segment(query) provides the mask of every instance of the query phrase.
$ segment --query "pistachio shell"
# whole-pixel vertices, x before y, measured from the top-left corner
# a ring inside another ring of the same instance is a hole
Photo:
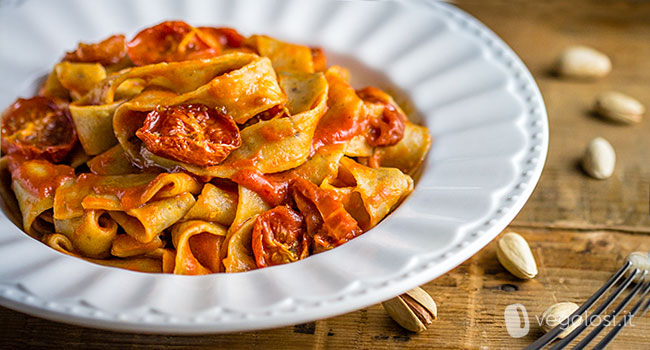
[[[562,302],[553,305],[544,311],[541,317],[542,321],[542,329],[547,332],[564,322],[569,316],[579,308],[577,304],[570,302]],[[580,319],[572,323],[571,326],[558,335],[558,338],[563,339],[584,321],[581,315]]]
[[[406,329],[415,332],[420,332],[426,330],[431,321],[437,319],[437,307],[433,299],[430,295],[420,288],[415,288],[399,296],[382,303],[382,305],[391,318],[401,326]],[[418,304],[418,308],[412,308],[404,299],[410,297]],[[426,312],[428,315],[418,315],[417,312]],[[429,319],[426,325],[422,320]]]
[[[522,279],[531,279],[535,277],[538,272],[535,260],[531,250],[526,240],[518,234],[513,232],[510,232],[503,235],[497,242],[497,257],[502,266],[515,276]]]
[[[401,326],[406,329],[415,332],[420,332],[426,330],[426,326],[421,322],[417,316],[399,296],[382,303],[382,305],[391,318]]]
[[[421,288],[415,288],[410,290],[405,293],[415,300],[428,310],[433,317],[434,320],[437,319],[437,306],[433,298],[425,291]]]
[[[567,48],[561,53],[556,62],[556,71],[561,76],[584,79],[604,77],[611,71],[611,61],[606,55],[590,47],[579,45],[575,45]]]
[[[614,149],[608,141],[601,137],[597,137],[590,142],[586,150],[583,158],[582,165],[587,174],[597,179],[605,179],[610,177],[614,172],[616,157]]]

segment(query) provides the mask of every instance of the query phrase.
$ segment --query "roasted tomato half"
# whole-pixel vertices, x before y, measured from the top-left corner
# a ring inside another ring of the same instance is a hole
[[[368,143],[372,146],[391,146],[396,144],[403,138],[405,129],[405,124],[407,120],[406,116],[399,110],[397,106],[392,103],[389,96],[379,89],[372,87],[367,87],[357,92],[358,96],[366,102],[380,104],[384,105],[383,113],[380,116],[371,118],[368,125],[369,131],[367,138]]]
[[[80,43],[75,51],[67,52],[63,60],[72,62],[97,63],[104,65],[109,65],[117,63],[124,58],[125,58],[127,53],[126,42],[124,35],[114,35],[98,43],[90,44]]]
[[[246,38],[238,33],[235,29],[226,27],[221,27],[217,28],[213,27],[199,27],[198,29],[201,31],[202,35],[207,35],[212,37],[216,39],[222,47],[227,48],[238,48],[242,46]]]
[[[356,221],[345,209],[341,201],[337,200],[333,194],[326,190],[324,190],[307,180],[297,177],[292,180],[292,195],[298,209],[305,220],[308,234],[313,237],[315,245],[320,246],[315,248],[315,250],[328,249],[338,246],[354,238],[363,233]]]
[[[305,232],[303,220],[301,216],[290,208],[286,206],[279,206],[265,212],[257,217],[252,234],[252,246],[258,268],[264,267],[292,262],[302,259],[308,256],[309,252],[309,239]]]
[[[231,117],[205,105],[199,104],[189,104],[174,106],[159,106],[148,114],[141,128],[136,131],[136,136],[144,142],[146,148],[151,152],[160,156],[177,160],[185,163],[203,166],[209,166],[218,164],[228,156],[231,151],[241,146],[241,139],[237,125]]]
[[[12,154],[29,159],[43,159],[55,162],[61,161],[73,147],[77,138],[73,123],[65,107],[59,106],[52,99],[40,96],[27,99],[19,99],[2,114],[1,131],[1,140],[2,152],[6,154]]]
[[[218,39],[197,29],[182,21],[167,21],[139,32],[127,45],[128,55],[135,65],[144,65],[165,62],[170,62],[213,57],[218,56],[221,52],[221,46]]]

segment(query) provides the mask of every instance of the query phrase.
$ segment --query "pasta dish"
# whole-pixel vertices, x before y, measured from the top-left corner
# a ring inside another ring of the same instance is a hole
[[[413,177],[432,144],[427,128],[413,123],[390,95],[374,86],[356,89],[350,85],[350,72],[341,66],[328,66],[323,49],[284,42],[264,35],[243,36],[231,28],[195,27],[181,21],[168,21],[143,30],[129,41],[122,35],[115,35],[95,44],[81,43],[56,64],[35,97],[18,99],[3,112],[1,128],[3,197],[6,211],[26,233],[60,252],[100,264],[138,271],[195,275],[240,272],[298,261],[346,243],[377,225],[414,189]]]

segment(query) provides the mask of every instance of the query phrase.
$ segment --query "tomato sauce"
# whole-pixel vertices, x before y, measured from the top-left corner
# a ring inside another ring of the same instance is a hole
[[[383,105],[383,111],[380,116],[368,116],[368,131],[366,137],[368,144],[374,147],[385,146],[391,146],[396,144],[403,138],[405,130],[405,126],[407,119],[405,115],[400,111],[398,107],[391,102],[390,96],[378,89],[373,87],[367,87],[356,92],[358,96],[363,99],[366,103],[370,103]]]
[[[13,180],[18,182],[25,190],[39,198],[48,198],[53,197],[55,190],[68,180],[75,178],[74,169],[66,165],[55,165],[47,161],[39,160],[23,161],[20,165],[18,160],[10,156],[9,161],[9,165]]]
[[[222,272],[220,254],[220,250],[225,237],[204,232],[189,238],[189,244],[191,252],[201,265],[209,269],[213,273]]]
[[[346,242],[363,233],[356,221],[345,209],[342,203],[330,191],[324,190],[307,180],[300,178],[296,178],[292,185],[292,195],[296,202],[311,202],[312,205],[302,206],[299,203],[299,209],[306,208],[312,208],[309,210],[300,210],[306,216],[317,214],[309,211],[315,208],[317,209],[322,219],[322,225],[317,232],[313,232],[314,237],[314,242],[326,248],[333,248]]]
[[[322,119],[321,119],[315,131],[312,143],[312,153],[324,146],[343,143],[362,133],[366,128],[367,121],[348,114],[334,114]]]
[[[245,187],[258,194],[264,200],[272,206],[275,206],[283,204],[287,201],[290,178],[282,174],[278,174],[266,175],[254,168],[248,168],[237,171],[231,178],[231,180],[240,185]]]

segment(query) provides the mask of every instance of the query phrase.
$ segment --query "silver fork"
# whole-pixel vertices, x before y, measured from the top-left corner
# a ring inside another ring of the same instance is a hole
[[[632,319],[640,313],[642,317],[650,308],[650,298],[646,299],[650,292],[650,280],[646,278],[649,274],[650,256],[645,264],[639,264],[628,256],[624,265],[597,291],[580,307],[568,317],[569,322],[563,322],[523,350],[540,350],[557,338],[560,333],[571,327],[574,322],[581,322],[581,324],[564,338],[552,346],[549,350],[558,350],[563,349],[591,325],[606,309],[612,305],[621,294],[636,280],[636,284],[625,298],[608,315],[609,319],[614,319],[640,293],[638,300],[621,321],[614,325],[607,335],[592,348],[597,350],[604,349],[621,331],[626,325],[630,324]],[[583,349],[608,326],[610,322],[599,322],[600,323],[578,343],[572,348],[576,350]],[[621,280],[628,272],[629,274],[613,292],[586,318],[580,317]]]

